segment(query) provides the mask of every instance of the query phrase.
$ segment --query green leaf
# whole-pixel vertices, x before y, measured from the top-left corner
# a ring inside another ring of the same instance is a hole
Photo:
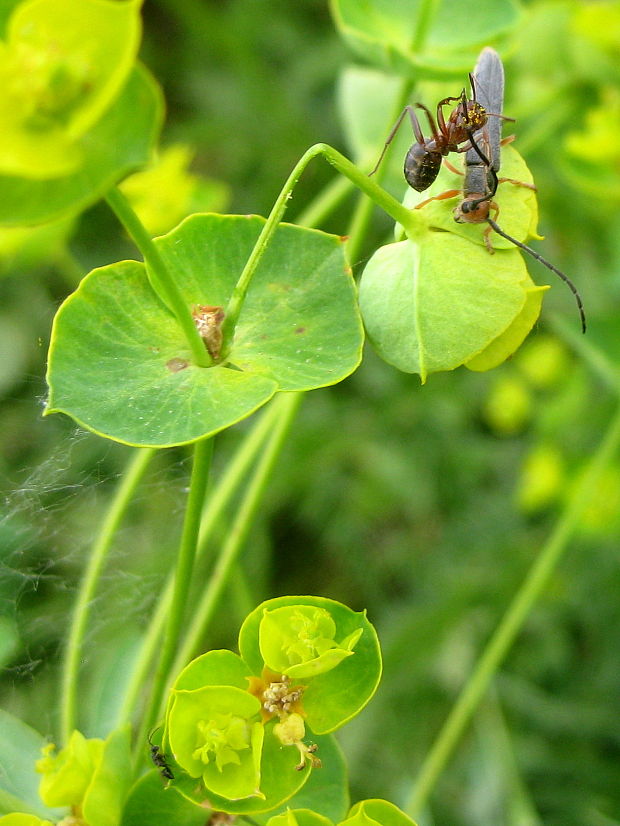
[[[415,822],[393,804],[385,800],[379,799],[370,799],[358,802],[352,807],[347,819],[342,822],[339,826],[375,826],[415,826]]]
[[[18,177],[0,175],[0,224],[7,226],[42,223],[64,215],[77,213],[96,201],[114,184],[130,172],[147,163],[159,131],[162,115],[162,103],[159,88],[145,68],[139,66],[134,69],[121,93],[97,124],[77,142],[84,151],[80,168],[68,176],[46,180],[34,180]]]
[[[41,777],[35,770],[35,763],[41,756],[41,750],[47,743],[40,734],[17,718],[0,708],[0,815],[18,811],[29,813],[43,817],[54,817],[54,809],[48,809],[41,801],[38,791]]]
[[[117,826],[131,782],[132,770],[129,725],[112,732],[105,742],[102,757],[96,768],[82,805],[84,816],[90,826]]]
[[[13,813],[0,817],[0,826],[52,826],[51,822],[47,820],[42,820],[36,816],[30,814],[20,813]]]
[[[295,767],[299,760],[299,752],[293,747],[283,747],[273,734],[273,724],[269,724],[264,728],[265,732],[262,752],[260,772],[260,786],[261,796],[253,796],[238,800],[232,800],[214,793],[211,789],[202,792],[196,788],[196,781],[186,776],[180,778],[180,782],[174,787],[198,805],[207,806],[218,811],[240,814],[249,814],[271,811],[292,797],[306,782],[314,770],[307,767],[302,771],[297,771]],[[316,739],[320,749],[320,740]]]
[[[350,640],[337,643],[334,637],[336,629],[330,614],[323,609],[311,606],[288,606],[269,611],[265,610],[260,626],[259,637],[260,650],[266,665],[274,671],[287,675],[292,679],[301,679],[318,675],[334,668],[345,658],[352,655],[352,649],[364,629],[359,628]]]
[[[493,368],[509,358],[519,347],[534,325],[540,315],[543,296],[550,286],[532,287],[526,290],[526,301],[521,311],[504,333],[499,336],[487,347],[480,353],[465,363],[466,367],[473,371],[485,371]]]
[[[158,771],[154,770],[141,777],[131,789],[123,811],[119,826],[164,826],[164,824],[174,824],[174,826],[204,826],[209,814],[208,810],[191,802],[172,787],[166,787],[162,781]]]
[[[262,747],[263,729],[261,723],[252,723],[250,719],[259,713],[260,702],[246,691],[234,687],[222,686],[207,686],[192,690],[173,690],[174,698],[168,718],[168,734],[171,750],[177,763],[193,778],[201,777],[207,789],[228,799],[237,799],[260,794],[260,759]]]
[[[173,686],[175,690],[191,690],[208,686],[218,686],[228,685],[247,690],[250,670],[240,657],[231,651],[223,649],[221,650],[212,650],[198,657],[189,663],[180,673]]]
[[[82,147],[74,141],[92,127],[110,105],[125,82],[134,62],[140,40],[139,0],[128,0],[119,3],[108,0],[27,0],[16,8],[8,23],[6,43],[0,44],[0,75],[3,81],[0,96],[0,168],[4,173],[32,178],[54,178],[80,166]]]
[[[287,808],[287,812],[271,817],[267,822],[267,826],[333,826],[333,822],[327,818],[309,809]]]
[[[322,767],[312,771],[307,782],[280,810],[283,814],[287,809],[296,810],[305,809],[329,819],[334,823],[338,823],[345,817],[349,807],[348,774],[346,762],[338,743],[333,735],[323,735],[312,740],[319,746],[315,755],[321,759]],[[257,820],[262,823],[266,821],[265,817],[258,816]]]
[[[251,414],[278,390],[307,390],[335,383],[349,375],[360,362],[363,337],[352,278],[345,264],[340,238],[290,225],[280,225],[256,272],[240,317],[228,363],[208,368],[195,367],[179,326],[151,289],[143,264],[127,261],[91,272],[58,311],[52,332],[48,376],[50,391],[47,412],[65,412],[87,428],[118,441],[139,445],[165,446],[190,442],[221,430]],[[260,217],[197,215],[186,220],[174,231],[156,242],[188,305],[225,306],[265,221]],[[84,381],[85,365],[88,370],[88,381]]]
[[[417,372],[424,383],[429,373],[453,369],[473,358],[507,330],[524,308],[528,289],[534,287],[521,256],[516,250],[501,250],[492,256],[482,247],[450,233],[432,232],[418,244],[406,241],[384,246],[375,253],[364,271],[360,286],[360,305],[370,340],[381,358],[405,372]]]
[[[509,34],[519,22],[519,7],[515,0],[482,0],[473,4],[455,3],[451,0],[443,0],[436,9],[426,33],[419,27],[425,27],[421,17],[427,4],[419,0],[331,0],[330,5],[333,17],[342,37],[353,50],[371,64],[407,76],[440,78],[470,71],[475,62],[479,48]],[[415,40],[423,38],[423,44],[417,50]]]
[[[454,208],[461,202],[464,177],[453,172],[444,163],[434,184],[422,194],[408,187],[403,202],[406,207],[413,207],[422,202],[448,191],[459,190],[459,194],[453,198],[431,201],[420,209],[431,228],[445,230],[479,244],[484,244],[484,236],[490,226],[485,222],[481,224],[457,223],[454,219]],[[536,194],[531,188],[505,181],[500,184],[493,200],[499,210],[495,219],[499,226],[510,235],[523,242],[530,237],[541,238],[536,233],[538,214]],[[501,149],[501,167],[498,179],[506,178],[526,184],[534,184],[531,172],[520,155],[510,144]],[[492,231],[488,237],[495,249],[514,249],[515,245]],[[464,155],[451,156],[451,165],[464,170]],[[491,218],[495,212],[492,208]]]
[[[265,610],[271,611],[284,606],[316,606],[325,610],[330,614],[336,626],[336,639],[341,639],[356,633],[361,626],[364,632],[356,643],[353,654],[330,671],[307,679],[302,701],[307,723],[313,734],[325,734],[343,725],[363,708],[375,692],[381,675],[381,655],[375,630],[363,613],[357,613],[337,602],[325,598],[304,596],[270,599],[256,608],[245,620],[239,633],[239,648],[242,657],[256,674],[261,674],[264,664],[259,645],[260,629]]]

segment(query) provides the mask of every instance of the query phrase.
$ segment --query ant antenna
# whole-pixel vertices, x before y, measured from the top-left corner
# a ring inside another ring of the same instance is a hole
[[[550,270],[554,272],[559,278],[565,282],[575,297],[579,312],[581,321],[582,333],[586,333],[586,322],[585,313],[581,297],[574,283],[562,272],[549,262],[533,249],[509,235],[501,229],[495,221],[489,217],[486,220],[495,232],[528,253]]]

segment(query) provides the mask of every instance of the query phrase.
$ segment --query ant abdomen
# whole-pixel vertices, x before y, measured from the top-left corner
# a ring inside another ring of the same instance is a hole
[[[414,189],[419,192],[426,190],[434,182],[438,175],[442,161],[442,153],[437,151],[428,151],[422,144],[414,143],[407,153],[404,165],[404,175],[409,185]]]

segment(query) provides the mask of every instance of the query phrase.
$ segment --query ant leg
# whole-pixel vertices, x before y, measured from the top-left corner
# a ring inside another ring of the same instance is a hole
[[[537,192],[537,187],[533,184],[516,180],[509,178],[498,178],[498,183],[502,183],[507,182],[514,184],[513,185],[522,187],[530,189]]]
[[[451,198],[456,197],[461,195],[461,190],[452,189],[435,196],[433,196],[421,202],[414,207],[415,210],[422,208],[432,201],[438,200],[442,200]]]
[[[493,228],[489,220],[489,224],[483,233],[483,237],[485,245],[489,254],[494,254],[495,251],[493,247],[490,239],[490,235],[493,229]],[[495,222],[499,214],[499,208],[497,204],[492,200],[489,205],[494,212],[494,220]]]
[[[446,159],[443,159],[443,165],[453,173],[459,175],[464,176],[464,172],[458,169],[453,165]]]
[[[444,116],[442,107],[453,101],[458,101],[463,102],[465,114],[466,112],[466,106],[465,89],[463,89],[461,94],[457,97],[446,97],[437,104],[436,114],[440,132],[443,136],[447,135],[448,128]]]
[[[383,150],[375,166],[369,174],[368,172],[368,177],[372,176],[377,170],[388,148],[400,126],[406,113],[409,111],[410,115],[413,116],[412,107],[408,105],[403,109],[396,122],[389,134],[384,146]]]
[[[442,137],[430,111],[424,104],[416,103],[415,107],[422,109],[426,114],[432,134],[432,138],[436,141]],[[420,145],[427,145],[425,140],[420,127],[419,122],[412,109],[410,107],[410,116],[415,137]]]

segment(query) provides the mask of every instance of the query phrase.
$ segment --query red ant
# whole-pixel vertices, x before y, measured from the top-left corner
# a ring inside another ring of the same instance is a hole
[[[474,133],[485,126],[489,117],[497,117],[503,120],[514,120],[500,114],[489,112],[476,100],[474,77],[469,75],[473,98],[468,100],[464,89],[459,97],[446,97],[437,104],[436,121],[427,107],[418,102],[414,106],[424,111],[428,119],[432,135],[428,140],[424,136],[413,106],[408,105],[404,108],[388,137],[380,157],[370,175],[377,170],[406,113],[409,113],[416,141],[410,148],[406,156],[404,166],[404,175],[410,186],[419,192],[426,190],[435,180],[440,170],[442,158],[452,152],[463,153],[471,148],[471,138]],[[453,101],[460,101],[446,120],[443,113],[443,107]]]

